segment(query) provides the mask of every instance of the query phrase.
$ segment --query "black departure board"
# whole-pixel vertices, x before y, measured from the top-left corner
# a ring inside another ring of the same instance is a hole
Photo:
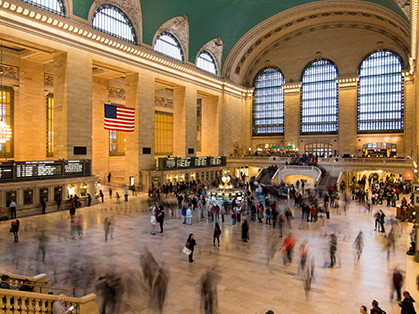
[[[0,179],[4,179],[5,180],[9,179],[13,179],[13,162],[1,162],[0,165]]]
[[[61,176],[62,172],[62,165],[60,162],[50,161],[30,161],[26,162],[16,162],[16,179],[23,178],[44,177],[48,177]]]

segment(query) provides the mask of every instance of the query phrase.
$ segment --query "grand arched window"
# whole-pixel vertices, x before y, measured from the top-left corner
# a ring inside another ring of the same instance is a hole
[[[384,133],[403,132],[404,126],[404,81],[402,73],[403,65],[401,57],[392,51],[384,50],[380,50],[372,53],[365,58],[361,64],[359,69],[358,96],[358,133]]]
[[[311,62],[306,68],[303,73],[302,78],[300,117],[300,134],[330,134],[337,133],[338,129],[338,87],[336,79],[338,76],[338,72],[334,63],[329,60],[323,59]]]
[[[137,45],[137,38],[135,30],[131,22],[122,10],[115,6],[109,4],[105,4],[98,7],[95,12],[93,16],[93,28],[112,36]]]
[[[279,135],[284,133],[284,92],[281,85],[285,83],[285,80],[280,70],[276,68],[270,67],[259,72],[255,79],[254,86],[253,117],[253,135]]]
[[[213,57],[210,53],[206,51],[202,51],[198,56],[196,64],[197,68],[210,73],[214,75],[217,75],[217,70],[216,63]]]
[[[184,56],[182,48],[179,42],[173,34],[167,32],[163,32],[158,35],[158,36],[155,43],[154,50],[159,53],[166,56],[179,61],[184,62]]]
[[[26,3],[27,3],[56,14],[63,16],[65,16],[66,12],[66,9],[63,0],[19,0]]]

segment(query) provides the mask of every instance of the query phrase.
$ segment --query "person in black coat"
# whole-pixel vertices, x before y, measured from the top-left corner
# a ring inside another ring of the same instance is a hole
[[[215,246],[215,242],[216,238],[218,242],[218,247],[220,247],[220,241],[219,239],[221,234],[221,230],[219,224],[217,223],[215,223],[215,227],[213,235],[213,246]]]
[[[247,220],[245,220],[242,225],[242,238],[243,242],[248,242],[249,238],[249,224]]]
[[[41,202],[42,210],[42,214],[46,214],[46,206],[47,206],[46,202],[46,198],[42,198]]]
[[[192,263],[194,262],[193,257],[194,246],[196,245],[196,242],[194,238],[194,235],[191,233],[188,238],[186,243],[186,247],[190,250],[191,250],[191,253],[189,255],[189,262]]]
[[[165,213],[163,205],[161,205],[160,204],[159,209],[156,219],[157,221],[160,225],[160,231],[161,229],[160,233],[163,233],[163,227],[165,215]]]
[[[399,303],[399,305],[401,308],[401,314],[416,314],[416,312],[413,304],[415,301],[411,296],[409,292],[408,291],[404,291],[403,293],[403,297],[404,297],[403,301]]]
[[[18,235],[20,224],[19,220],[14,220],[16,221],[12,221],[11,225],[10,232],[12,232],[14,236],[14,242],[18,242]]]

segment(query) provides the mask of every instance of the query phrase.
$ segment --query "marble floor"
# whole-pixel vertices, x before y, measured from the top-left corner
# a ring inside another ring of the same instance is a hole
[[[121,313],[154,313],[150,306],[150,296],[143,281],[139,260],[146,246],[157,262],[168,269],[170,276],[163,313],[202,313],[200,297],[200,279],[203,273],[214,266],[220,277],[218,285],[218,313],[264,313],[270,308],[276,313],[359,313],[359,307],[364,304],[370,309],[372,300],[376,299],[387,313],[400,313],[397,302],[390,300],[390,277],[394,266],[398,266],[405,275],[407,270],[406,286],[414,298],[419,298],[413,283],[419,268],[405,252],[411,224],[401,222],[397,228],[398,239],[395,251],[388,260],[384,236],[374,231],[374,218],[356,203],[352,203],[346,215],[333,212],[325,223],[311,223],[301,220],[301,210],[295,210],[291,229],[287,229],[285,233],[291,232],[297,240],[293,263],[284,266],[279,248],[269,264],[267,259],[269,248],[282,243],[277,230],[264,223],[250,222],[250,240],[247,244],[241,241],[241,227],[232,228],[230,217],[222,224],[221,247],[214,247],[212,243],[213,223],[200,219],[195,211],[192,226],[183,225],[180,217],[167,217],[164,226],[164,233],[150,234],[150,218],[146,194],[129,198],[129,203],[115,204],[114,200],[106,199],[104,203],[79,209],[77,213],[82,219],[83,235],[71,238],[68,211],[64,211],[22,218],[18,244],[13,242],[13,236],[9,233],[10,221],[0,222],[0,271],[30,276],[40,273],[47,273],[51,286],[68,288],[75,285],[77,297],[94,291],[96,279],[107,273],[113,273],[120,277],[124,291]],[[302,278],[298,271],[298,247],[306,238],[309,243],[310,251],[315,261],[314,281],[309,292],[305,293]],[[327,267],[329,260],[329,247],[327,234],[336,233],[338,238],[338,266],[332,269]],[[186,254],[181,253],[189,233],[194,233],[197,243],[194,256],[195,263],[188,263]],[[360,229],[364,235],[365,247],[359,262],[355,265],[353,242]],[[42,229],[48,238],[45,263],[38,251],[38,236]],[[113,217],[113,238],[105,242],[103,225],[104,217]],[[386,228],[390,226],[390,219],[395,213],[394,208],[383,208],[387,218]],[[373,211],[382,207],[376,206]]]

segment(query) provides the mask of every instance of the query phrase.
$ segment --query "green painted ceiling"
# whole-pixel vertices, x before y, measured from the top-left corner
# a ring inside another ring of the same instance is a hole
[[[320,0],[179,0],[175,1],[171,0],[140,0],[142,13],[143,42],[152,46],[152,41],[155,34],[159,27],[173,17],[187,15],[189,26],[189,61],[195,64],[195,58],[197,53],[204,44],[211,40],[220,36],[223,41],[223,61],[237,41],[247,32],[255,26],[270,17],[276,14],[295,6]],[[73,14],[85,19],[87,19],[89,10],[94,0],[73,0]],[[404,14],[394,0],[362,0],[384,6],[394,11],[406,19]]]

